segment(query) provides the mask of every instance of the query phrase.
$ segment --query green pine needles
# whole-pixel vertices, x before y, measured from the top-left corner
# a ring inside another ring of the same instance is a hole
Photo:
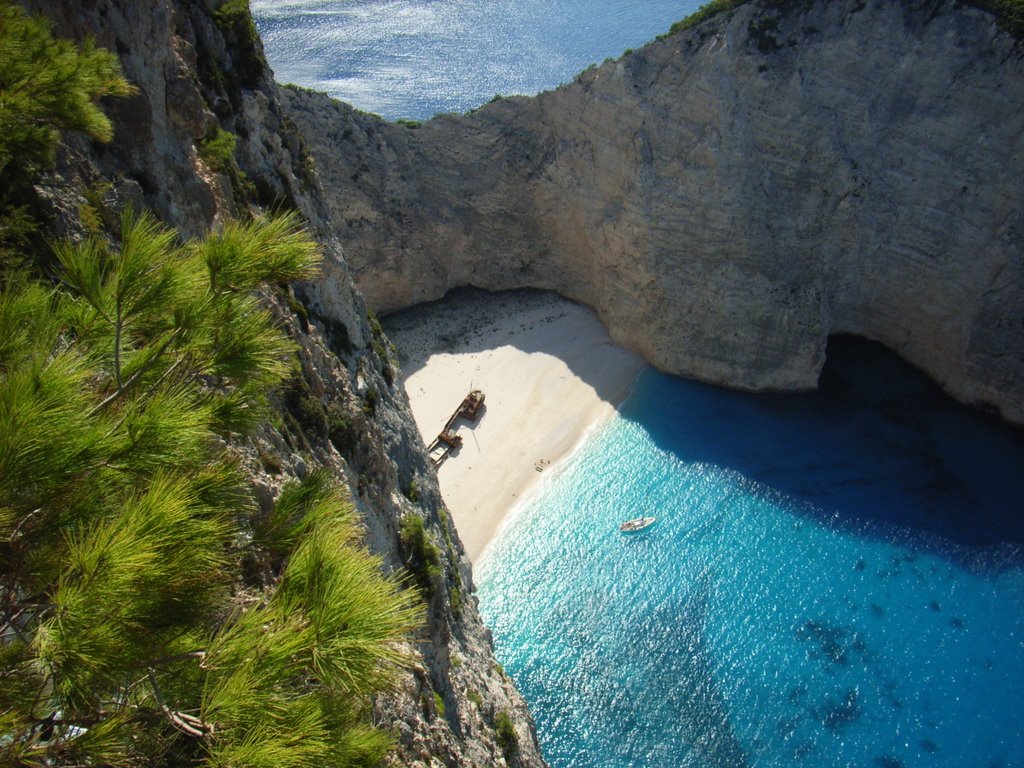
[[[128,96],[136,91],[122,76],[116,56],[88,41],[79,47],[68,41],[53,39],[46,19],[28,17],[20,6],[10,0],[0,0],[0,268],[23,265],[30,261],[24,252],[30,248],[42,248],[38,234],[42,217],[33,185],[41,174],[52,166],[61,131],[77,131],[99,141],[109,141],[113,135],[112,125],[97,103],[103,96]]]
[[[116,56],[87,40],[80,48],[69,41],[52,39],[46,19],[27,17],[23,10],[10,0],[0,0],[0,179],[13,164],[29,171],[46,167],[52,160],[60,130],[76,130],[103,141],[112,139],[112,124],[96,103],[102,95],[123,96],[134,92],[134,88],[122,77]]]
[[[27,17],[11,0],[0,0],[0,764],[15,766],[365,766],[377,764],[390,742],[370,726],[369,697],[387,685],[403,658],[397,648],[419,621],[412,593],[381,574],[381,563],[364,549],[352,504],[326,476],[316,473],[285,488],[270,515],[260,516],[225,438],[249,429],[267,417],[267,393],[288,374],[291,348],[257,297],[262,286],[312,277],[320,258],[293,215],[229,223],[203,241],[183,244],[148,216],[124,215],[115,246],[105,236],[54,246],[55,283],[28,280],[25,244],[39,222],[24,201],[53,159],[60,131],[70,129],[107,141],[112,127],[97,106],[99,97],[130,93],[112,53],[51,39],[47,22]]]
[[[965,0],[965,4],[981,8],[994,14],[1003,28],[1010,32],[1019,40],[1024,39],[1024,0]]]
[[[182,245],[148,216],[124,216],[117,247],[97,238],[55,248],[62,282],[57,288],[15,279],[0,293],[0,763],[19,766],[66,765],[352,766],[373,764],[387,747],[387,739],[368,725],[368,697],[386,685],[401,658],[395,646],[417,622],[410,594],[380,575],[380,563],[362,547],[352,504],[321,474],[285,489],[273,514],[261,522],[222,436],[245,430],[265,416],[267,390],[285,377],[290,348],[255,295],[261,285],[310,277],[319,261],[316,248],[291,216],[228,224],[205,240]],[[260,558],[274,582],[243,585],[243,563]]]

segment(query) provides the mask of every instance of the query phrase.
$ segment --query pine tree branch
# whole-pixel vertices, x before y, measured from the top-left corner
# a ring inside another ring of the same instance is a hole
[[[115,335],[114,342],[114,369],[116,385],[117,389],[116,394],[120,394],[123,389],[120,360],[121,345],[122,323],[120,301],[119,299],[116,309]]]
[[[7,636],[7,628],[11,629],[13,633],[23,644],[28,645],[31,641],[23,634],[22,630],[13,623],[8,622],[3,625],[3,631],[0,631],[0,640],[5,640]]]
[[[163,666],[176,662],[192,658],[205,659],[206,652],[202,650],[186,652],[149,661],[148,663],[153,666]]]
[[[51,606],[48,604],[26,604],[19,608],[12,616],[8,610],[8,615],[4,617],[3,622],[0,626],[0,639],[6,638],[8,634],[7,629],[9,628],[18,639],[26,645],[30,643],[30,639],[26,636],[24,627],[18,625],[18,621],[23,615],[31,610],[48,610]],[[25,624],[29,624],[26,620]]]
[[[183,334],[184,329],[179,327],[168,338],[147,362],[122,384],[118,383],[118,389],[94,407],[89,413],[90,418],[121,397],[124,392],[159,360],[170,345],[174,341]],[[172,369],[178,364],[176,362]]]
[[[26,611],[28,611],[30,606],[22,607],[15,612],[4,617],[3,623],[0,627],[3,627],[0,631],[0,638],[7,633],[4,631],[9,625],[20,638],[24,640],[16,623]]]
[[[155,669],[151,668],[148,671],[148,677],[156,700],[163,714],[171,723],[176,728],[190,737],[201,740],[206,738],[208,734],[212,732],[212,728],[201,720],[188,714],[172,710],[166,704],[161,693],[155,674]]]
[[[38,507],[25,515],[20,519],[8,538],[8,542],[12,542],[19,538],[21,532],[21,528],[34,517],[43,511],[43,507]]]
[[[179,358],[170,366],[161,375],[147,390],[143,395],[143,399],[147,398],[151,395],[158,389],[160,385],[164,383],[171,374],[175,372],[188,357],[188,355]]]
[[[187,355],[175,361],[147,390],[139,400],[144,400],[154,393],[159,386],[187,359]],[[124,423],[128,414],[123,414],[108,430],[104,436],[106,438],[111,436],[117,432]],[[109,467],[118,466],[113,463],[108,462],[103,465]],[[95,408],[103,407],[102,403]],[[111,397],[115,396],[119,393],[115,393]],[[128,384],[132,383],[131,379]]]
[[[97,716],[68,719],[57,718],[54,714],[42,719],[36,719],[34,722],[36,726],[50,725],[57,726],[64,726],[82,728],[90,727],[101,724],[105,719],[102,714]]]

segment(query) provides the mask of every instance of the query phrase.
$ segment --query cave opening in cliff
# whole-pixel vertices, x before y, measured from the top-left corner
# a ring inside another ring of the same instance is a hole
[[[941,388],[920,371],[882,343],[852,334],[834,334],[829,336],[826,347],[826,361],[819,377],[818,388],[822,393],[879,399],[888,391],[890,395],[890,402],[901,393],[911,390],[920,394],[928,393],[934,396],[943,395]]]
[[[863,510],[859,513],[896,526],[922,530],[972,546],[1024,542],[1024,516],[1019,514],[1024,502],[1024,431],[993,415],[961,404],[945,393],[937,383],[882,344],[853,335],[837,334],[828,339],[826,362],[819,380],[819,392],[814,395],[827,421],[844,420],[856,426],[851,438],[860,441],[863,460],[877,476],[890,475],[904,486],[913,487],[921,503],[900,508],[898,512],[883,512],[881,503],[875,511]]]

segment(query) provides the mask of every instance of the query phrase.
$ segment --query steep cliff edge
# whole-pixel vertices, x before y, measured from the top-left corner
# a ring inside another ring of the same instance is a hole
[[[313,93],[285,90],[286,109],[306,135],[322,173],[332,220],[345,239],[348,263],[368,303],[381,312],[440,297],[455,286],[548,288],[595,308],[615,339],[669,372],[744,389],[796,390],[815,387],[830,333],[855,334],[882,342],[928,373],[962,402],[995,408],[1008,420],[1024,424],[1024,221],[1024,48],[986,12],[948,0],[847,0],[820,2],[754,1],[734,7],[613,62],[590,69],[559,89],[531,98],[503,98],[465,116],[441,115],[415,128],[390,124]]]
[[[290,381],[276,396],[274,419],[248,438],[238,438],[230,447],[250,473],[254,494],[265,510],[286,482],[320,468],[348,485],[366,524],[366,541],[391,570],[411,566],[425,595],[424,627],[408,648],[411,660],[397,692],[376,702],[375,723],[397,737],[392,764],[405,766],[476,765],[542,766],[533,725],[522,699],[493,657],[489,634],[477,614],[468,559],[445,512],[436,479],[396,375],[394,354],[350,280],[338,239],[328,221],[321,188],[300,134],[284,115],[245,2],[234,0],[85,0],[27,0],[27,9],[50,17],[57,35],[80,40],[88,36],[119,55],[125,75],[140,89],[135,97],[103,105],[115,124],[114,142],[103,146],[69,134],[61,148],[58,167],[37,189],[58,235],[76,237],[102,221],[109,228],[124,207],[148,208],[186,237],[203,234],[218,221],[274,208],[300,211],[317,238],[325,255],[324,275],[314,284],[275,287],[262,297],[297,347]],[[407,521],[422,521],[423,541],[403,534]]]

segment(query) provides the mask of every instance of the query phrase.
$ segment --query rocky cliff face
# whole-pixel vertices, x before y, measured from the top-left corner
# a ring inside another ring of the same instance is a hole
[[[287,111],[306,134],[323,175],[331,217],[345,239],[349,265],[369,304],[381,312],[436,298],[455,286],[549,288],[595,308],[614,338],[669,372],[745,389],[795,390],[815,387],[830,333],[855,334],[882,342],[922,369],[963,402],[996,408],[1009,420],[1024,424],[1024,220],[1024,48],[985,12],[948,0],[840,0],[832,2],[752,1],[578,76],[571,84],[533,98],[504,98],[465,116],[442,115],[415,128],[389,124],[313,93],[287,91]]]
[[[52,18],[57,35],[79,39],[89,36],[120,55],[125,74],[140,90],[132,99],[104,105],[115,122],[115,142],[100,146],[69,136],[61,150],[60,167],[38,190],[52,208],[58,234],[76,236],[83,231],[84,210],[110,223],[124,206],[147,207],[186,237],[204,233],[220,219],[274,207],[300,210],[326,253],[323,278],[313,285],[281,286],[263,297],[298,346],[294,374],[278,396],[275,421],[233,447],[252,474],[254,494],[266,508],[286,481],[322,467],[349,485],[366,522],[368,544],[394,569],[409,560],[399,533],[403,517],[419,516],[438,551],[440,576],[428,592],[423,632],[409,648],[412,660],[398,693],[376,702],[377,724],[395,733],[399,745],[392,763],[404,766],[543,766],[532,722],[521,697],[494,659],[489,634],[477,614],[469,563],[444,508],[437,483],[396,374],[394,353],[351,282],[337,235],[333,232],[316,173],[300,134],[283,112],[245,3],[216,0],[29,0],[25,6]],[[225,131],[236,136],[236,150],[227,157],[212,151],[208,140]],[[514,733],[498,728],[507,719]]]

